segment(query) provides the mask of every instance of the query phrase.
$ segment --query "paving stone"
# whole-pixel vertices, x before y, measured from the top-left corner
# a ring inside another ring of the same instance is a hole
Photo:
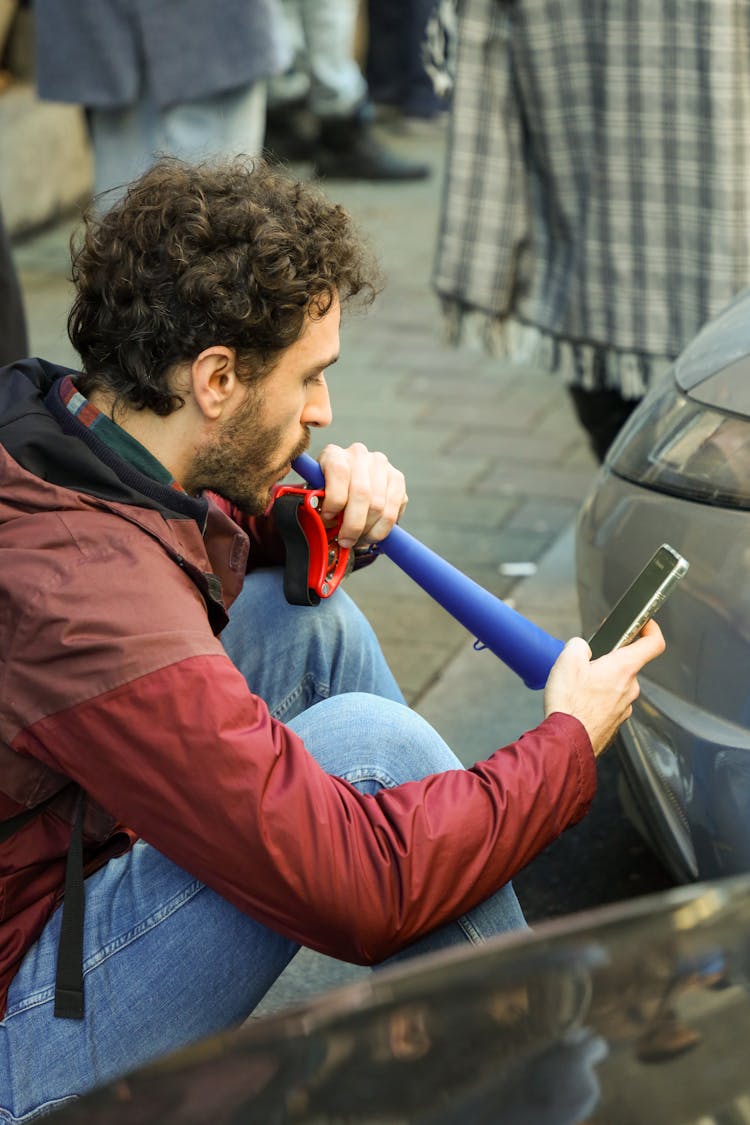
[[[477,651],[468,642],[431,688],[419,701],[419,711],[439,732],[461,760],[467,766],[490,755],[495,750],[509,743],[537,724],[543,716],[541,693],[528,689],[520,678],[489,651]]]
[[[411,488],[456,486],[470,490],[482,479],[489,469],[490,462],[488,458],[464,455],[450,458],[440,457],[428,460],[421,458],[409,465],[408,481]]]
[[[383,585],[377,584],[373,577],[371,587],[367,592],[360,587],[352,596],[371,622],[381,641],[392,649],[402,643],[411,655],[416,643],[439,647],[444,646],[450,647],[462,639],[465,631],[428,593],[412,582],[407,595],[389,596]]]
[[[533,464],[557,464],[566,456],[571,444],[571,439],[566,434],[541,436],[536,430],[530,429],[524,432],[511,434],[505,429],[488,427],[485,415],[485,425],[471,427],[470,432],[465,432],[450,446],[448,453],[460,456],[466,453],[485,453],[492,457],[500,453],[505,461],[512,460],[518,465]]]
[[[514,528],[477,526],[471,529],[449,524],[440,526],[415,518],[409,523],[409,529],[418,539],[455,566],[469,573],[489,571],[494,574],[499,574],[501,565],[506,562],[538,558],[551,544],[555,536],[554,530],[538,531],[521,527]]]
[[[537,374],[533,376],[518,372],[504,401],[506,418],[512,419],[517,428],[524,431],[539,424],[559,400],[560,389],[554,384]]]
[[[571,501],[551,500],[546,497],[533,497],[518,504],[505,522],[504,527],[506,533],[517,528],[526,529],[547,534],[551,532],[556,536],[574,519],[579,506]]]
[[[493,498],[490,504],[485,497],[451,487],[417,486],[407,479],[410,500],[403,521],[403,527],[414,535],[416,526],[432,525],[436,527],[453,526],[470,530],[476,527],[500,528],[517,509],[517,500],[513,498]]]
[[[594,475],[587,467],[553,465],[543,466],[530,462],[524,465],[523,474],[519,471],[518,464],[495,460],[476,484],[476,492],[489,494],[554,496],[580,503],[588,491]]]
[[[581,447],[581,438],[580,425],[571,407],[566,400],[560,402],[558,398],[536,421],[535,428],[536,435],[560,439],[565,437],[569,443],[574,445],[577,449]]]
[[[425,403],[418,419],[418,425],[426,428],[443,425],[452,422],[463,430],[469,429],[482,435],[488,435],[511,432],[505,429],[498,417],[503,407],[503,392],[497,387],[488,388],[482,387],[482,394],[475,399],[473,388],[467,402],[467,392],[446,395],[442,393],[436,393],[430,402]],[[508,425],[507,420],[503,418],[503,422]]]
[[[558,636],[575,635],[580,628],[575,577],[575,545],[574,522],[570,521],[545,555],[536,573],[518,585],[513,595],[515,608]]]

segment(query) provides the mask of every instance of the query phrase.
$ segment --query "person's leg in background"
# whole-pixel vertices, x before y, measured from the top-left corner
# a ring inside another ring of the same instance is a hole
[[[286,159],[312,159],[319,174],[331,178],[379,180],[399,180],[422,179],[430,174],[429,165],[401,158],[378,139],[374,131],[374,112],[365,78],[354,54],[355,33],[358,9],[357,0],[328,0],[324,5],[317,0],[283,0],[291,39],[296,49],[296,59],[290,72],[272,80],[269,85],[269,108],[266,147],[270,153]],[[314,124],[304,133],[298,121],[303,110],[308,112]]]
[[[591,447],[600,463],[604,461],[608,450],[622,427],[639,404],[640,399],[626,399],[617,389],[588,390],[579,386],[569,386],[568,391],[579,421],[587,433]]]
[[[94,156],[95,195],[106,192],[103,204],[107,207],[112,205],[122,193],[125,185],[144,172],[158,154],[169,154],[192,162],[215,156],[232,156],[242,153],[254,156],[261,154],[265,127],[266,85],[264,81],[213,96],[163,108],[159,108],[146,90],[132,106],[114,109],[88,109],[87,114]]]
[[[444,118],[448,108],[447,101],[436,94],[424,64],[423,51],[427,23],[434,6],[434,0],[369,0],[368,7],[369,34],[365,72],[372,99],[376,106],[389,108],[402,118],[405,124],[434,121]]]
[[[259,156],[262,151],[265,128],[267,85],[265,80],[211,97],[188,102],[160,111],[158,118],[157,148],[192,162],[216,156],[229,158],[239,155]]]
[[[0,210],[0,366],[28,356],[29,348],[25,315],[21,290],[13,259],[11,243]]]

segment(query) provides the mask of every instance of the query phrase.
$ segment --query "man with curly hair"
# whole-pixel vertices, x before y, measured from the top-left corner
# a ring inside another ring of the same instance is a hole
[[[0,1117],[32,1117],[149,1059],[246,1018],[301,944],[343,959],[370,964],[525,925],[509,879],[588,807],[595,786],[595,760],[631,708],[640,667],[664,648],[656,624],[628,649],[593,662],[584,641],[569,642],[551,673],[540,727],[467,771],[431,727],[407,707],[366,621],[342,589],[315,609],[286,604],[279,575],[283,552],[268,506],[276,483],[332,414],[325,374],[338,355],[340,307],[374,295],[378,275],[346,212],[318,192],[262,164],[187,165],[167,159],[150,169],[107,214],[91,214],[72,261],[76,295],[68,326],[83,367],[72,372],[41,360],[23,360],[0,372],[0,639],[5,667],[0,746]],[[383,455],[358,444],[324,449],[325,516],[343,515],[340,536],[365,563],[407,505],[404,478]]]

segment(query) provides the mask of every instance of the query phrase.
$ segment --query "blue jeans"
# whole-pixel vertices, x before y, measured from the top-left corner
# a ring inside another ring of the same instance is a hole
[[[372,101],[397,106],[407,116],[432,118],[447,108],[446,100],[437,96],[423,62],[422,54],[428,21],[435,6],[435,0],[369,0],[367,5],[368,21],[367,55],[365,73]]]
[[[288,71],[269,80],[268,96],[271,106],[281,106],[291,101],[306,98],[310,109],[315,117],[348,117],[367,96],[367,84],[354,54],[354,43],[357,18],[357,0],[283,0],[283,10],[289,39],[294,51],[294,63]]]
[[[0,1121],[28,1121],[70,1098],[194,1040],[238,1024],[246,1018],[298,950],[295,943],[253,921],[142,841],[134,849],[87,879],[84,960],[86,1014],[84,1021],[57,1020],[52,1013],[60,912],[54,914],[11,984],[6,1015],[0,1025]],[[287,606],[276,571],[260,571],[248,577],[222,640],[253,691],[266,699],[273,713],[299,733],[322,766],[368,793],[445,769],[463,768],[434,729],[406,706],[367,621],[342,589],[317,608]],[[467,940],[473,942],[526,924],[512,888],[508,885],[469,914],[412,945],[402,956],[411,956]]]
[[[103,201],[103,208],[108,210],[124,193],[125,185],[143,173],[161,152],[192,162],[220,156],[232,157],[239,153],[256,156],[261,152],[265,127],[266,83],[260,82],[235,90],[165,108],[158,107],[148,92],[144,91],[133,105],[122,108],[92,108],[87,112],[94,157],[94,193],[109,192]]]

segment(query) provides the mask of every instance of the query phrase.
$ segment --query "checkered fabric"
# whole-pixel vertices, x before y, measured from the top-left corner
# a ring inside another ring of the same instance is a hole
[[[625,397],[637,398],[713,314],[750,283],[750,6],[749,0],[461,0],[452,122],[434,284],[443,301],[451,340],[475,336],[491,351],[535,361],[588,388],[616,387]]]

